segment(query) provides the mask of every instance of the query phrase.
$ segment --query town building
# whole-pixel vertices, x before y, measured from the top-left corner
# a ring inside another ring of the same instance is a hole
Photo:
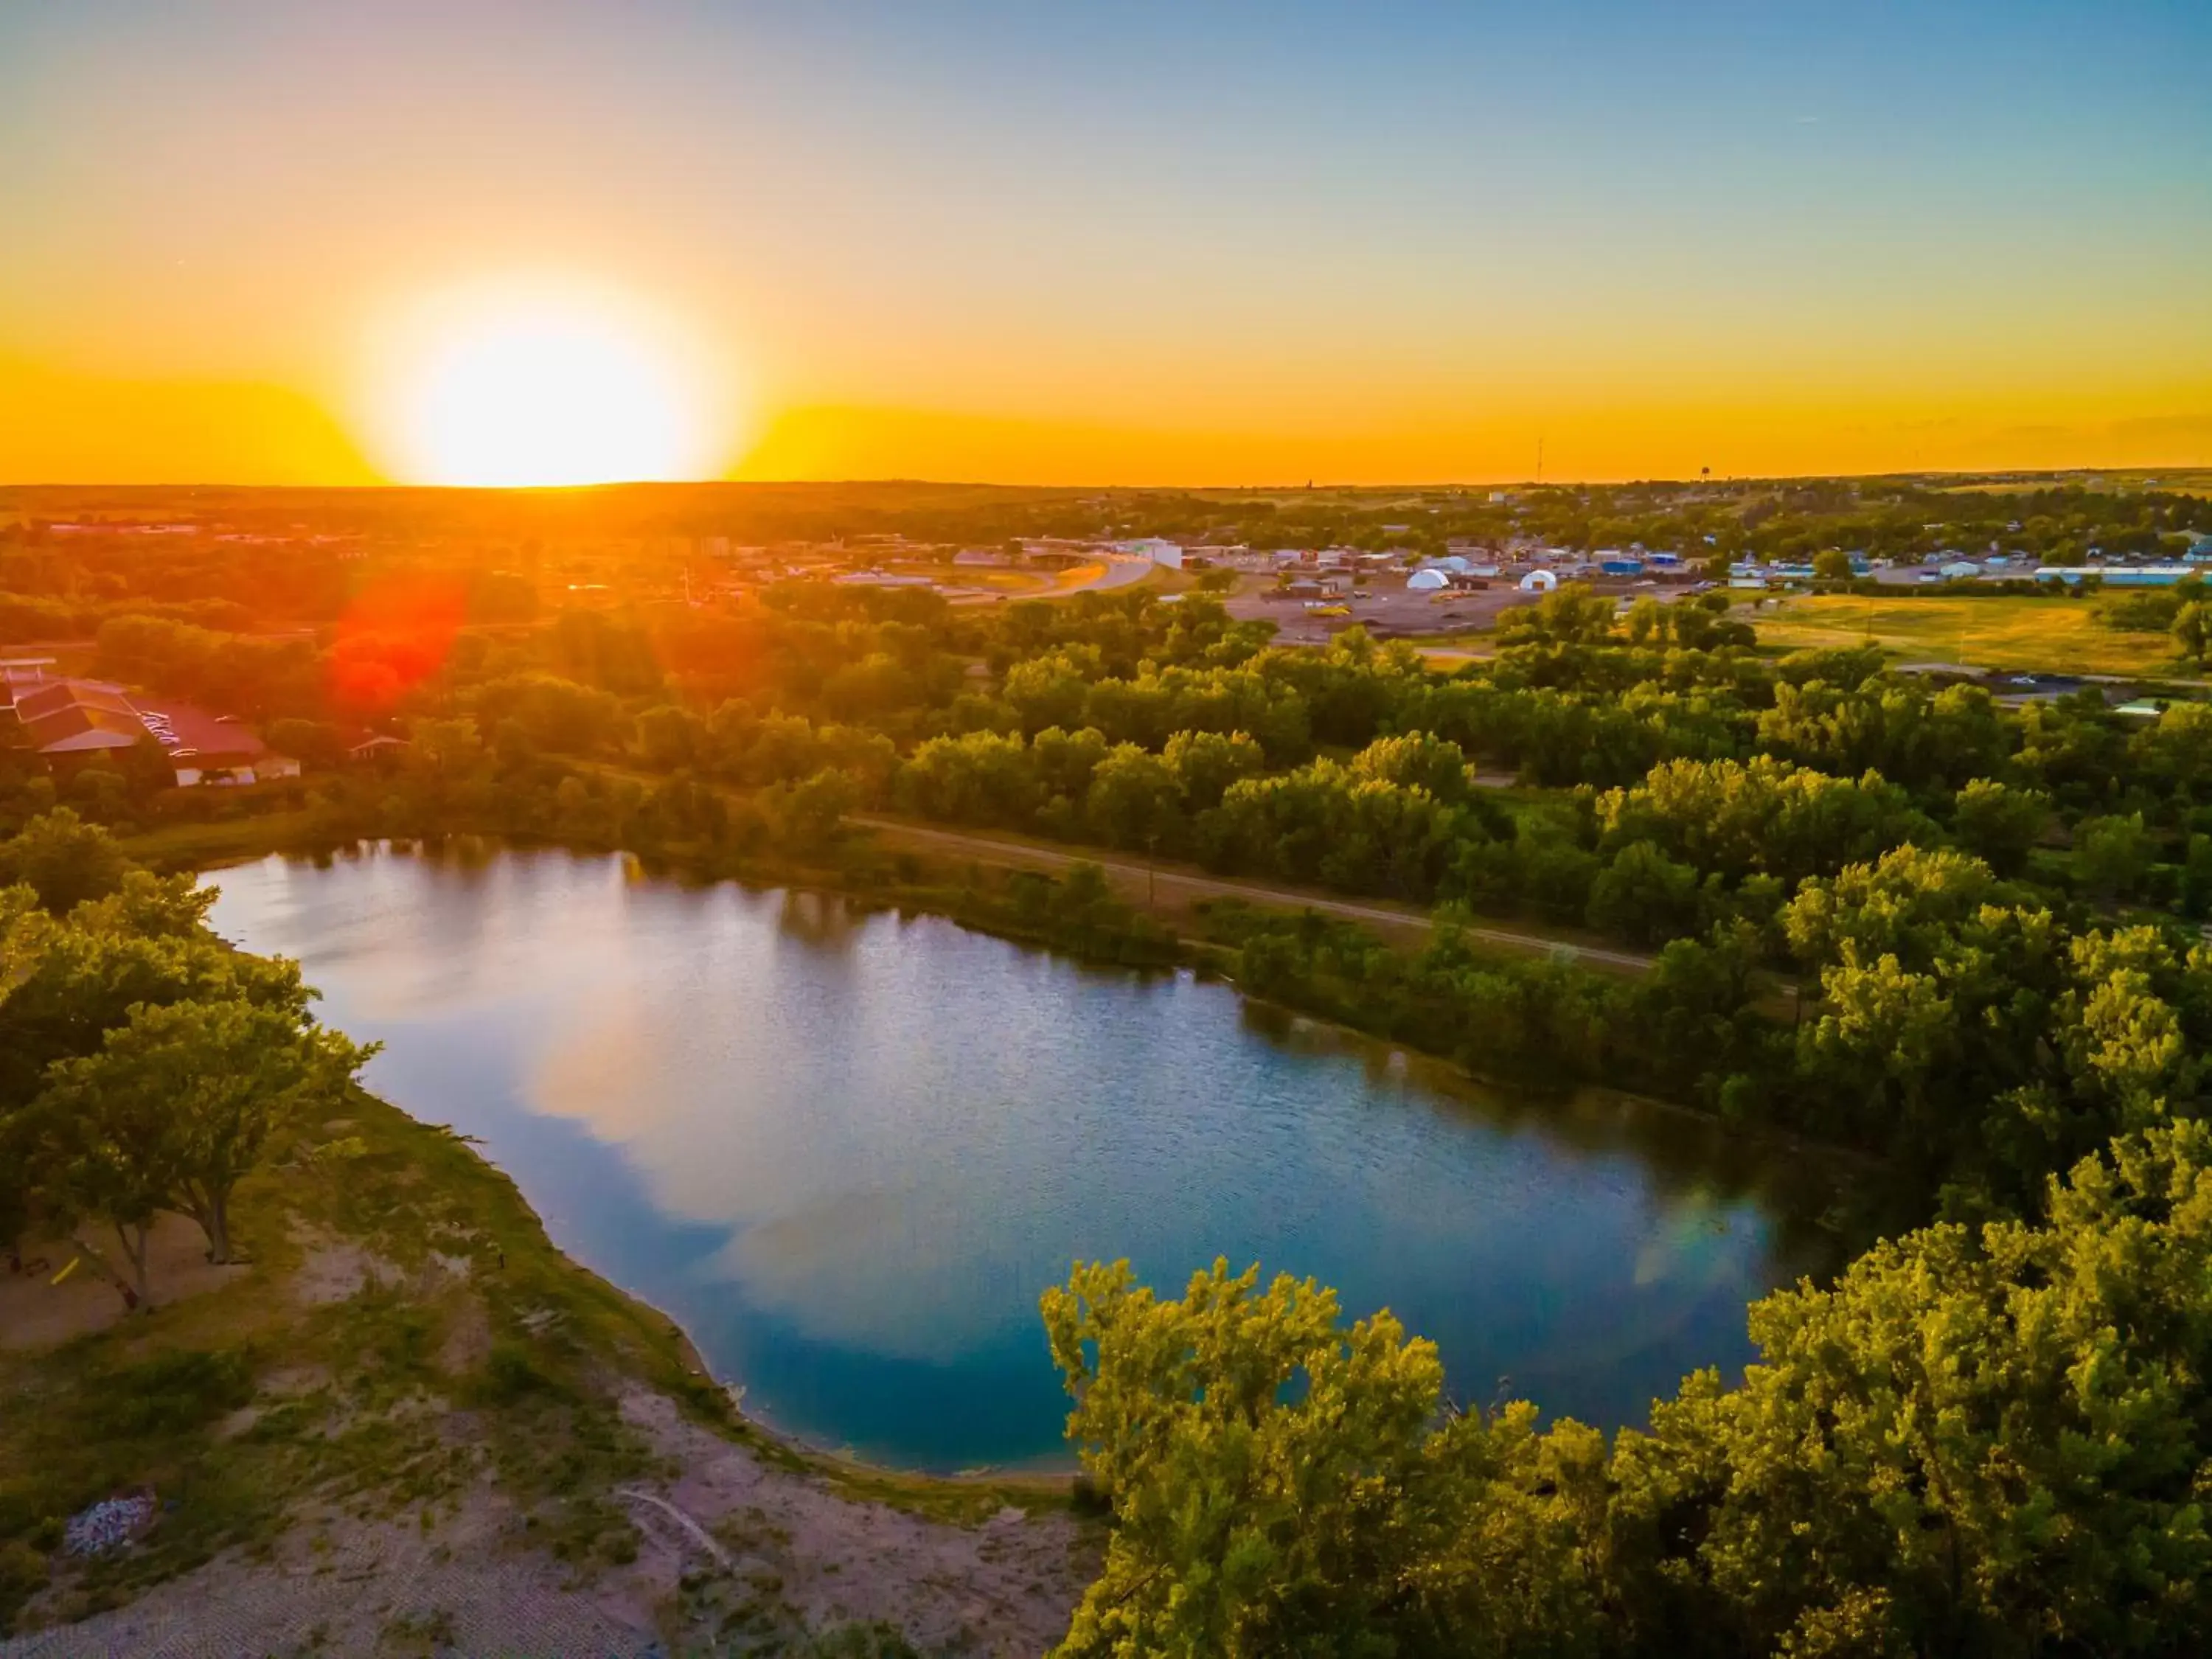
[[[1183,560],[1183,548],[1179,544],[1158,537],[1148,537],[1117,543],[1117,550],[1126,555],[1147,558],[1154,564],[1165,568],[1181,569]]]
[[[298,760],[275,752],[249,726],[178,701],[153,703],[132,699],[121,687],[95,680],[52,676],[46,659],[16,659],[0,665],[0,689],[4,689],[12,743],[40,756],[52,769],[88,764],[153,741],[164,751],[179,787],[213,783],[246,783],[299,775]]]

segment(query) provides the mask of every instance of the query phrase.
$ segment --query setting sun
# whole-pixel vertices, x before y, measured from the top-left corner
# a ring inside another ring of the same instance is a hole
[[[460,486],[554,486],[696,477],[712,474],[720,459],[711,421],[665,331],[609,302],[562,296],[491,295],[441,306],[412,329],[414,347],[404,354],[390,416],[395,473],[414,481]]]

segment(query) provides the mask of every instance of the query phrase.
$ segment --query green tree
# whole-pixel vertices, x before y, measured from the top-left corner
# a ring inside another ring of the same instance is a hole
[[[348,754],[337,727],[321,721],[295,717],[271,721],[265,732],[270,746],[280,753],[299,760],[304,767],[319,769],[334,769],[343,764]]]
[[[1760,1358],[1734,1390],[1704,1371],[1654,1413],[1650,1435],[1624,1434],[1613,1463],[1619,1492],[1612,1540],[1622,1559],[1648,1563],[1647,1589],[1712,1651],[2008,1656],[2202,1651],[2212,1609],[2212,1540],[2203,1519],[2203,1468],[2212,1443],[2202,1377],[2212,1334],[2212,1132],[2195,1122],[2117,1142],[2106,1158],[2086,1160],[2051,1194],[2049,1223],[1933,1227],[1875,1248],[1830,1288],[1781,1291],[1754,1305],[1750,1322]]]
[[[304,1021],[312,994],[301,981],[297,964],[235,952],[201,927],[191,912],[204,901],[176,901],[174,882],[158,884],[170,897],[159,903],[127,886],[112,900],[80,907],[64,921],[0,903],[0,981],[8,990],[0,1002],[0,1112],[23,1106],[40,1092],[51,1064],[97,1052],[107,1031],[125,1024],[135,1006],[244,1000]],[[149,915],[166,931],[149,933],[137,931]]]
[[[812,850],[822,848],[836,839],[845,816],[859,801],[860,790],[850,773],[827,767],[791,787],[783,805],[784,832],[795,847]]]
[[[1407,1338],[1387,1313],[1341,1329],[1334,1291],[1282,1276],[1261,1292],[1256,1267],[1234,1276],[1219,1262],[1193,1278],[1181,1302],[1161,1302],[1132,1283],[1127,1264],[1078,1266],[1066,1287],[1047,1291],[1042,1305],[1052,1352],[1075,1403],[1067,1427],[1088,1478],[1110,1498],[1115,1521],[1103,1569],[1079,1607],[1059,1656],[1245,1659],[1275,1654],[1351,1655],[1477,1650],[1420,1641],[1451,1609],[1453,1592],[1504,1552],[1454,1561],[1493,1458],[1486,1425],[1470,1419],[1437,1431],[1443,1374],[1432,1344]],[[1527,1561],[1499,1563],[1501,1585],[1513,1577]],[[1505,1432],[1526,1437],[1526,1413]]]
[[[1152,850],[1163,845],[1173,848],[1181,840],[1183,825],[1182,787],[1175,768],[1168,760],[1127,743],[1116,745],[1101,759],[1091,775],[1083,814],[1093,831],[1112,846],[1135,850]]]
[[[1424,732],[1377,738],[1353,758],[1352,768],[1358,775],[1401,787],[1424,788],[1441,801],[1455,802],[1464,799],[1470,787],[1466,756],[1457,743]]]
[[[1958,840],[1998,872],[2008,875],[2019,873],[2050,823],[2050,800],[2043,793],[1978,777],[1968,782],[1955,796],[1952,829]]]
[[[1700,882],[1695,869],[1669,859],[1649,842],[1637,841],[1621,848],[1592,881],[1586,917],[1591,927],[1636,944],[1655,944],[1694,933],[1699,917]]]
[[[2089,891],[2109,901],[2130,898],[2138,889],[2153,858],[2152,842],[2140,812],[2086,819],[2075,827],[2074,860],[2076,875]]]
[[[52,914],[62,915],[83,901],[102,897],[120,887],[129,863],[112,835],[103,827],[85,821],[69,807],[58,807],[28,822],[13,839],[0,842],[0,886],[20,883],[33,889],[41,906]]]
[[[2192,601],[2183,605],[2174,617],[2170,631],[2179,652],[2191,662],[2202,665],[2212,650],[2212,611],[2203,601]]]
[[[372,1051],[300,1020],[289,1011],[232,1000],[134,1006],[124,1025],[109,1030],[99,1052],[58,1062],[32,1113],[57,1151],[60,1184],[79,1209],[114,1224],[125,1238],[141,1297],[146,1297],[143,1232],[154,1210],[177,1209],[201,1225],[215,1262],[231,1261],[230,1204],[237,1183],[258,1162],[276,1127],[313,1105],[336,1104]]]
[[[1826,1289],[1806,1281],[1753,1304],[1749,1324],[1759,1356],[1735,1388],[1706,1370],[1613,1443],[1571,1422],[1538,1433],[1528,1406],[1471,1417],[1448,1407],[1435,1352],[1383,1315],[1343,1328],[1333,1294],[1312,1284],[1212,1269],[1173,1303],[1133,1285],[1127,1267],[1082,1266],[1042,1300],[1050,1348],[1074,1401],[1068,1437],[1115,1516],[1105,1563],[1058,1652],[1066,1656],[1589,1656],[2058,1659],[2069,1654],[2164,1656],[2203,1651],[2212,1633],[2212,1540],[2203,1507],[2212,1436],[2212,1126],[2193,1119],[2118,1139],[2051,1188],[2046,1221],[1933,1225],[1874,1248]]]
[[[1175,770],[1189,810],[1194,813],[1217,808],[1230,787],[1242,778],[1257,775],[1266,769],[1266,757],[1256,741],[1242,732],[1228,734],[1212,732],[1182,731],[1170,737],[1163,750],[1164,757]]]
[[[1051,726],[1071,729],[1081,724],[1089,680],[1097,675],[1097,653],[1093,649],[1086,656],[1065,651],[1015,664],[1005,675],[1002,697],[1018,711],[1025,731],[1032,735]]]
[[[466,776],[477,768],[483,757],[483,744],[477,722],[471,719],[419,719],[410,725],[410,744],[405,759],[410,770],[449,781]]]
[[[1500,616],[1497,629],[1503,641],[1523,645],[1537,642],[1596,644],[1611,636],[1615,607],[1611,599],[1595,592],[1585,584],[1571,583],[1554,589],[1534,605],[1510,608]]]
[[[0,1254],[6,1256],[9,1272],[21,1271],[21,1243],[30,1220],[35,1189],[34,1149],[25,1133],[26,1126],[20,1115],[0,1111]]]
[[[693,765],[703,757],[707,733],[704,723],[684,708],[670,705],[661,705],[644,710],[635,719],[637,747],[647,764],[659,769],[670,770]]]
[[[1820,581],[1843,583],[1850,581],[1854,574],[1849,555],[1842,550],[1831,548],[1814,555],[1812,567],[1814,578]]]
[[[1863,961],[1856,950],[1847,950],[1844,961],[1823,971],[1820,982],[1822,1012],[1800,1031],[1800,1048],[1804,1071],[1819,1075],[1845,1099],[1848,1117],[1835,1127],[1856,1137],[1916,1140],[1929,1128],[1930,1097],[1939,1075],[1954,1061],[1958,1033],[1954,1005],[1934,975],[1909,971],[1891,953]]]

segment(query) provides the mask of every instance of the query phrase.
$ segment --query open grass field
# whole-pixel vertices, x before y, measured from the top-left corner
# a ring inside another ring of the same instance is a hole
[[[2120,631],[2103,626],[2096,600],[1942,597],[1865,598],[1849,594],[1790,597],[1746,613],[1762,644],[1791,649],[1852,646],[1871,640],[1905,660],[1952,663],[1978,668],[2070,673],[2178,676],[2187,673],[2166,635]]]
[[[2039,489],[2075,485],[2096,491],[2140,491],[2203,495],[2212,490],[2212,468],[2199,466],[2123,469],[2087,473],[2068,472],[1944,485],[1946,494],[2011,494]]]

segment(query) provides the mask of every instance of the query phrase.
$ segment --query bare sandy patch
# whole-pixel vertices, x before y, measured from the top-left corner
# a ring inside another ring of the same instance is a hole
[[[679,1473],[656,1489],[633,1485],[627,1493],[648,1544],[638,1567],[672,1581],[686,1568],[708,1568],[776,1583],[780,1596],[816,1629],[846,1621],[888,1623],[925,1651],[1008,1656],[1039,1655],[1065,1635],[1072,1611],[1098,1567],[1097,1555],[1074,1520],[1063,1513],[1034,1516],[1011,1506],[975,1527],[955,1525],[842,1495],[817,1476],[789,1472],[683,1418],[667,1397],[640,1390],[623,1398],[623,1414]],[[711,1534],[722,1554],[702,1548],[698,1531]]]
[[[448,1322],[438,1359],[440,1369],[449,1376],[460,1376],[483,1364],[492,1347],[492,1334],[487,1310],[481,1298],[472,1294],[458,1297],[455,1310]]]
[[[586,1576],[538,1547],[517,1506],[487,1479],[431,1517],[368,1518],[325,1503],[301,1506],[264,1559],[234,1552],[146,1592],[126,1607],[0,1642],[0,1659],[143,1659],[243,1654],[458,1653],[636,1659],[713,1647],[726,1612],[773,1604],[780,1619],[816,1631],[881,1620],[927,1653],[986,1659],[1033,1659],[1064,1635],[1072,1610],[1097,1567],[1096,1547],[1066,1514],[1032,1516],[1012,1506],[973,1526],[933,1520],[838,1492],[823,1477],[776,1465],[684,1418],[668,1398],[639,1389],[623,1400],[624,1419],[648,1438],[673,1476],[659,1482],[627,1480],[605,1493],[630,1514],[640,1534],[635,1560]]]
[[[355,1242],[307,1230],[295,1229],[295,1237],[304,1250],[301,1266],[292,1277],[291,1288],[295,1299],[310,1306],[346,1301],[370,1285],[396,1285],[406,1277],[401,1267]]]
[[[253,1562],[233,1554],[149,1591],[126,1607],[0,1643],[0,1659],[120,1659],[125,1656],[409,1653],[523,1654],[602,1659],[658,1651],[649,1610],[578,1590],[569,1569],[541,1553],[512,1551],[503,1541],[514,1528],[514,1513],[496,1493],[482,1491],[430,1532],[403,1522],[366,1522],[337,1513],[300,1516],[268,1561]]]
[[[48,1347],[116,1323],[127,1311],[121,1296],[107,1278],[85,1261],[58,1286],[51,1282],[81,1252],[69,1241],[42,1242],[25,1249],[26,1265],[44,1263],[19,1275],[0,1272],[0,1349],[27,1351]],[[206,1239],[196,1224],[180,1215],[161,1215],[149,1236],[149,1282],[154,1305],[165,1306],[213,1291],[252,1270],[247,1264],[212,1265],[206,1260]],[[106,1260],[121,1266],[120,1248],[102,1249]]]

